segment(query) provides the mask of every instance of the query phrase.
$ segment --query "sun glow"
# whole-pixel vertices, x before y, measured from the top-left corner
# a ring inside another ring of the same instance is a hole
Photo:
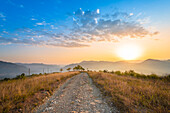
[[[118,48],[117,51],[118,56],[125,60],[134,60],[141,55],[141,49],[138,45],[130,44],[128,45],[124,45]]]

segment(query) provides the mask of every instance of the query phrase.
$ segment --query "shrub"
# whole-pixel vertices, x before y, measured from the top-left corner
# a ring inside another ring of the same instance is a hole
[[[99,72],[104,72],[101,70],[99,70]]]
[[[112,71],[110,72],[113,74],[116,72]]]
[[[115,71],[115,74],[120,75],[121,75],[121,72],[119,71]]]
[[[129,72],[128,72],[130,76],[135,76],[136,72],[135,74],[134,70],[129,70]]]
[[[10,80],[10,78],[4,78],[4,81],[6,81]]]
[[[18,75],[17,74],[16,79],[25,79],[26,78],[25,73],[20,74],[22,75]]]
[[[113,71],[109,73],[120,75],[129,76],[140,78],[142,78],[147,79],[145,78],[150,79],[158,79],[168,81],[170,81],[170,75],[164,76],[159,76],[155,74],[152,74],[148,75],[136,73],[134,70],[128,70],[130,71],[120,72],[122,71],[117,71],[113,72]]]
[[[103,70],[104,73],[107,73],[109,71],[107,70]]]
[[[149,78],[156,79],[160,78],[155,74],[153,74],[146,76]]]

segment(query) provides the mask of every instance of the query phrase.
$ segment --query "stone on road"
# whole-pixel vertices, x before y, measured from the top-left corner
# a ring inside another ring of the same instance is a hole
[[[116,108],[110,107],[108,105],[104,99],[103,99],[100,91],[92,82],[91,77],[90,79],[87,73],[82,73],[75,76],[70,79],[64,84],[54,93],[52,97],[50,97],[48,101],[39,107],[34,111],[37,113],[43,113],[41,112],[48,113],[108,113],[117,112]]]

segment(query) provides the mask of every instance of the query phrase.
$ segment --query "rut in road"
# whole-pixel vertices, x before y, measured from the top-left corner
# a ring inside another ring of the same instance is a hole
[[[52,97],[44,104],[37,108],[35,111],[37,113],[45,112],[50,113],[73,113],[71,112],[78,113],[76,112],[81,113],[106,113],[119,112],[115,109],[117,108],[109,107],[108,105],[104,99],[102,99],[102,97],[101,93],[97,87],[93,84],[91,78],[86,74],[88,73],[82,73],[75,76],[70,79],[56,91]]]

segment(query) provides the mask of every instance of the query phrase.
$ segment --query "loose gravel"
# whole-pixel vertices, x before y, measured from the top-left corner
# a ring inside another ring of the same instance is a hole
[[[67,81],[61,87],[42,105],[37,108],[34,112],[37,113],[79,113],[116,113],[118,112],[116,108],[108,106],[105,99],[101,97],[103,96],[102,95],[100,91],[93,83],[91,79],[88,75],[87,73],[82,73],[73,77]]]

